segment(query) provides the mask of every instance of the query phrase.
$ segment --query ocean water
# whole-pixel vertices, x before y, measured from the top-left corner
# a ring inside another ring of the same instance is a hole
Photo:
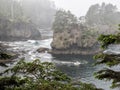
[[[51,62],[55,64],[56,68],[60,70],[68,75],[72,77],[77,81],[81,81],[89,83],[91,83],[95,84],[98,88],[102,88],[106,90],[120,90],[120,89],[110,89],[109,87],[111,83],[111,81],[103,81],[95,79],[93,75],[94,72],[99,70],[105,67],[102,65],[97,66],[93,66],[93,65],[95,62],[95,60],[93,60],[93,56],[88,55],[84,56],[78,55],[60,55],[54,56],[46,52],[47,53],[39,53],[38,54],[37,49],[41,47],[45,47],[50,49],[51,48],[50,45],[51,41],[52,43],[52,38],[48,39],[42,40],[32,40],[24,41],[8,42],[0,42],[6,45],[7,45],[11,46],[7,49],[10,50],[11,50],[19,53],[20,55],[14,64],[19,60],[21,59],[19,58],[26,58],[24,59],[28,62],[32,61],[36,59],[40,59],[42,63],[43,62]],[[0,67],[1,72],[3,70],[5,69],[2,67]],[[119,66],[117,67],[114,68],[119,70]],[[114,50],[112,45],[112,51]],[[11,64],[9,64],[7,65],[11,66]],[[110,50],[110,48],[107,49]],[[105,52],[107,52],[106,50]],[[117,52],[118,54],[118,51]]]

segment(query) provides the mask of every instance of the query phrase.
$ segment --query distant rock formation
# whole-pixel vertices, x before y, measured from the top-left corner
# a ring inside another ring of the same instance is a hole
[[[98,31],[100,35],[101,34],[111,34],[115,33],[114,34],[119,32],[118,29],[118,25],[120,22],[120,17],[119,19],[120,15],[120,12],[115,5],[114,5],[110,3],[107,4],[103,2],[100,6],[100,4],[91,5],[89,9],[84,17],[84,18],[85,23],[91,27],[92,27]],[[82,19],[83,17],[81,17],[81,21]]]
[[[29,22],[30,23],[21,21],[14,22],[7,19],[1,18],[0,19],[0,40],[3,41],[18,41],[22,40],[35,39],[40,39],[41,37],[41,35],[37,28],[36,29],[35,25]]]

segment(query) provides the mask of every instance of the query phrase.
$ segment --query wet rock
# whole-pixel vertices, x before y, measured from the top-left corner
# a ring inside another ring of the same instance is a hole
[[[2,63],[0,63],[0,66],[4,67],[8,67],[6,64]]]
[[[42,47],[44,48],[40,47],[42,48],[37,49],[37,52],[42,53],[49,52],[50,50],[51,49],[47,48]]]
[[[13,62],[14,60],[14,59],[18,58],[18,54],[15,52],[9,51],[5,48],[6,46],[0,44],[0,66],[2,66],[6,67],[7,65],[5,64]]]

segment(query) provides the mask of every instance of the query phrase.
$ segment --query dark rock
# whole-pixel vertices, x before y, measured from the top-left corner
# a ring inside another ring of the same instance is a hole
[[[4,67],[8,67],[6,64],[2,63],[0,63],[0,66]]]
[[[36,50],[40,53],[50,52],[49,51],[51,50],[49,48],[45,48],[43,47],[42,49],[42,47]]]
[[[2,66],[6,67],[7,66],[6,63],[10,63],[14,61],[14,59],[18,58],[18,54],[15,52],[9,51],[5,48],[6,46],[0,44],[0,66]]]

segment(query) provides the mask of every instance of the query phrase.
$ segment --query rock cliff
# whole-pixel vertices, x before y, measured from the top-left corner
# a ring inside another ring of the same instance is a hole
[[[54,29],[53,38],[53,43],[52,41],[51,46],[52,48],[51,53],[56,54],[81,54],[85,55],[90,54],[94,54],[99,51],[97,44],[97,39],[96,38],[98,34],[97,34],[96,30],[95,30],[90,27],[89,27],[82,23],[80,23],[78,19],[69,11],[65,12],[67,11],[59,10],[56,14],[55,20],[53,24],[53,31]]]
[[[17,40],[17,41],[21,40],[34,39],[40,39],[41,37],[40,33],[35,26],[35,25],[29,22],[30,23],[21,21],[14,22],[7,19],[1,18],[0,19],[0,40],[3,41],[12,41]]]
[[[54,54],[80,54],[85,55],[94,54],[98,52],[99,50],[97,40],[95,35],[96,35],[94,31],[92,30],[88,30],[88,28],[84,26],[80,25],[82,26],[77,27],[77,29],[65,30],[61,32],[54,32],[53,37],[53,42],[51,44],[52,49],[51,53]]]

